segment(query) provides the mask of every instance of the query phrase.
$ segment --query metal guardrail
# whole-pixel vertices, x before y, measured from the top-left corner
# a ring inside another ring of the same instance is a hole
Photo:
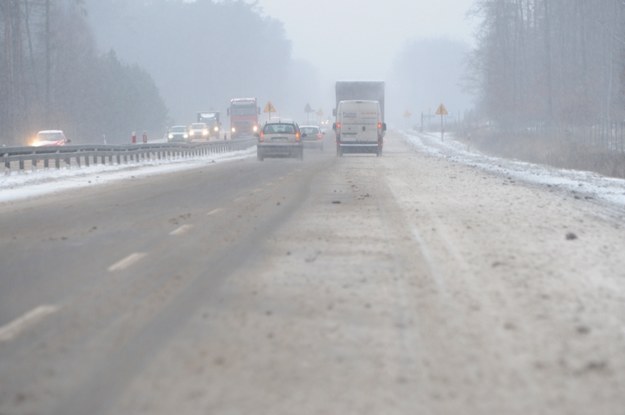
[[[256,138],[199,143],[175,143],[116,145],[71,145],[55,147],[0,147],[0,160],[4,163],[5,174],[10,174],[14,170],[23,171],[29,168],[35,170],[41,165],[45,169],[53,167],[58,169],[62,167],[116,164],[120,165],[147,160],[163,160],[198,157],[243,150],[257,144]]]

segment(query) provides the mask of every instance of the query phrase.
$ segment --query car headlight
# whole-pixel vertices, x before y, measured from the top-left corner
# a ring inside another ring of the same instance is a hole
[[[169,135],[168,133],[168,139],[173,139],[174,137],[174,135],[170,133]]]
[[[185,133],[183,136],[184,139],[185,137],[185,139],[189,137],[189,135]]]
[[[219,131],[219,127],[217,126],[215,126],[214,129],[215,132],[218,132]]]
[[[202,131],[202,135],[204,136],[208,135],[208,131],[209,130],[205,129]]]
[[[191,135],[189,136],[194,136],[195,132],[193,131],[192,130],[189,134]]]
[[[231,130],[233,134],[234,133],[236,132],[236,128],[234,127],[233,126]]]
[[[254,133],[258,132],[258,126],[254,125],[253,127],[253,131]]]

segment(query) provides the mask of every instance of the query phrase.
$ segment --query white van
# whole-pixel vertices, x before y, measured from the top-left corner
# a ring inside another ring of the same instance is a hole
[[[336,134],[337,150],[337,156],[341,157],[345,152],[372,153],[376,153],[377,156],[381,156],[383,147],[383,138],[386,130],[386,126],[382,119],[379,101],[365,100],[346,100],[339,102],[336,114],[336,121],[333,127]]]

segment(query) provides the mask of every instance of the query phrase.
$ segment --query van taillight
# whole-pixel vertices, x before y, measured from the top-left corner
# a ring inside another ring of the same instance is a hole
[[[380,129],[382,129],[382,122],[378,122],[377,128]]]

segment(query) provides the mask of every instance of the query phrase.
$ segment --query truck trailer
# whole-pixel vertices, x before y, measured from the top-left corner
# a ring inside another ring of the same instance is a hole
[[[337,81],[335,85],[335,90],[336,104],[332,115],[336,116],[336,110],[340,101],[349,100],[371,100],[379,102],[383,122],[384,122],[385,100],[385,81]]]

